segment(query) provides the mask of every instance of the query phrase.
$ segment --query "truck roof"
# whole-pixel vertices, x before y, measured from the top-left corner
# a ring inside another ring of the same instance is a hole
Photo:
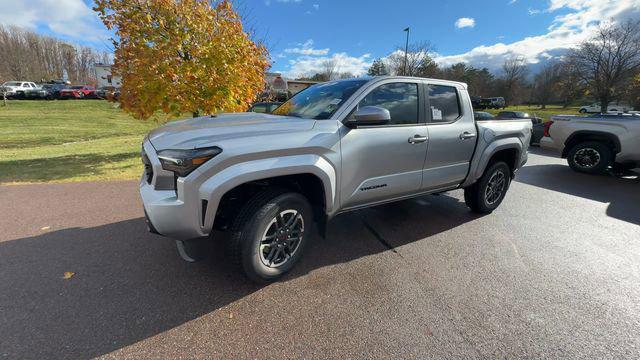
[[[365,77],[363,78],[378,79],[396,79],[400,80],[415,79],[421,80],[434,81],[442,83],[448,83],[452,85],[457,85],[462,87],[465,89],[469,88],[468,87],[466,83],[448,80],[432,78],[417,77],[407,76],[377,76],[373,77]]]

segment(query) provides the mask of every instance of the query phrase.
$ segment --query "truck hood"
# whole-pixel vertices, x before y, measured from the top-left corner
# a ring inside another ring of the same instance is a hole
[[[151,131],[147,137],[156,150],[173,149],[189,149],[214,145],[218,142],[234,138],[261,136],[286,133],[292,133],[311,130],[315,124],[315,120],[248,112],[249,113],[240,113],[222,114],[172,122]]]

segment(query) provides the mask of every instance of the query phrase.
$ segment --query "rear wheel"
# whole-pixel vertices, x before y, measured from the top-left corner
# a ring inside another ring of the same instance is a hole
[[[579,113],[583,114],[587,113],[587,110],[583,108],[582,107],[579,111]]]
[[[300,194],[280,189],[268,189],[257,194],[245,205],[236,218],[232,226],[232,235],[229,245],[229,251],[235,265],[244,272],[247,277],[254,281],[263,283],[276,280],[290,270],[300,259],[311,234],[312,223],[313,219],[311,206],[305,197]]]
[[[613,160],[613,152],[606,144],[599,142],[584,142],[576,145],[570,150],[567,156],[567,160],[569,165],[574,171],[592,174],[599,174],[604,173],[611,164]]]
[[[509,187],[511,179],[510,169],[506,163],[502,161],[498,161],[488,166],[483,175],[475,184],[465,189],[465,203],[475,212],[485,214],[490,213],[498,207],[503,200]]]

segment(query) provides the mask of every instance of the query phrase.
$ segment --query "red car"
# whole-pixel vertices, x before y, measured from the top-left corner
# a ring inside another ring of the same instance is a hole
[[[96,98],[96,90],[93,86],[83,85],[77,85],[75,86],[71,86],[70,88],[61,90],[59,93],[59,98],[63,99],[70,98],[80,99],[87,98]]]

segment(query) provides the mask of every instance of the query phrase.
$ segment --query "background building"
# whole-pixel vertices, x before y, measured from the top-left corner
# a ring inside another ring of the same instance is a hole
[[[122,80],[119,75],[113,75],[111,69],[111,65],[99,63],[95,65],[95,70],[96,74],[97,84],[97,88],[110,86],[118,88],[121,86]]]

